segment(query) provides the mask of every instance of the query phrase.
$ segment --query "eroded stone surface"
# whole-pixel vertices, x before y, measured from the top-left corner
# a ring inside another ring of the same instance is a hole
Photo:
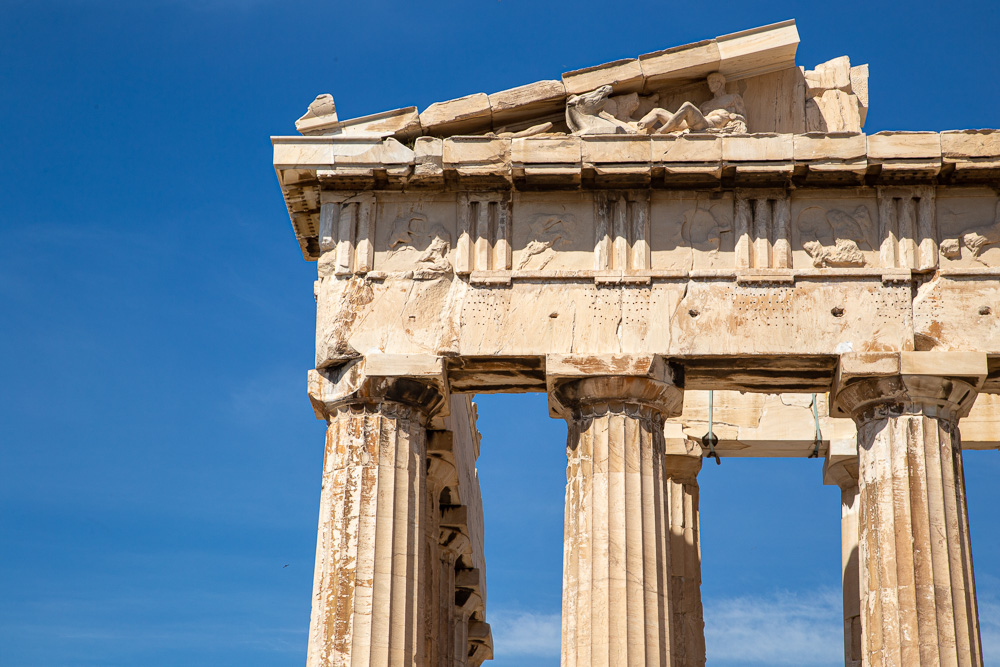
[[[571,381],[558,387],[569,424],[564,561],[562,657],[563,665],[676,665],[673,644],[672,568],[668,525],[672,501],[665,463],[663,417],[676,411],[676,389],[644,378],[622,376]]]
[[[309,655],[310,665],[425,664],[476,667],[493,654],[487,617],[482,511],[475,468],[479,440],[469,393],[546,390],[551,414],[569,420],[562,652],[564,665],[704,664],[697,474],[704,453],[700,443],[711,423],[719,456],[825,456],[824,481],[842,487],[845,664],[981,664],[961,465],[961,448],[996,449],[999,436],[1000,344],[1000,195],[1000,131],[860,133],[868,107],[868,68],[841,56],[807,71],[794,65],[797,31],[787,22],[573,72],[513,89],[340,122],[331,96],[320,96],[297,126],[306,138],[274,137],[274,163],[303,256],[317,262],[317,344],[310,392],[318,415],[330,422]]]
[[[979,382],[973,378],[931,374],[935,372],[962,372],[961,368],[937,366],[906,368],[904,357],[903,374],[846,380],[836,398],[858,423],[859,479],[859,542],[862,664],[923,665],[982,665],[974,579],[972,570],[958,419],[969,411]]]

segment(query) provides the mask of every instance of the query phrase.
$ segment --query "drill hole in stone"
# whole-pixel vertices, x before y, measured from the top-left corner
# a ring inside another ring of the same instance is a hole
[[[844,308],[838,306],[831,309],[831,314],[835,317],[843,317],[844,313]]]
[[[992,313],[992,309],[988,306],[981,306],[978,311],[980,315],[989,315]]]
[[[696,309],[690,309],[689,312],[689,316],[693,318],[697,318],[700,314],[698,310]]]

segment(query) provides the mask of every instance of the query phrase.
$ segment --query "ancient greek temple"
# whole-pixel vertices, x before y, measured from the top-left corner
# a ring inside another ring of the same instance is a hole
[[[580,70],[516,88],[340,121],[331,95],[319,95],[295,125],[302,136],[273,137],[273,161],[301,253],[318,269],[315,369],[309,372],[309,394],[317,417],[328,422],[307,665],[476,667],[492,656],[485,573],[483,509],[475,466],[480,447],[474,393],[547,392],[550,415],[568,423],[561,664],[565,667],[696,666],[706,664],[700,564],[698,475],[705,457],[819,457],[825,459],[822,482],[842,489],[844,665],[983,665],[961,450],[996,448],[1000,432],[1000,130],[863,133],[868,104],[868,67],[840,57],[807,69],[796,64],[797,28],[789,21]]]

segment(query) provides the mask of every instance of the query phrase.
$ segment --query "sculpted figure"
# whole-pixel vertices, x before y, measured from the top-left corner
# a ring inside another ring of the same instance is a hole
[[[553,122],[547,122],[540,124],[538,124],[517,132],[505,131],[500,132],[495,135],[499,138],[520,138],[534,136],[549,132],[553,126]]]
[[[571,245],[572,229],[576,221],[572,216],[562,215],[538,215],[529,224],[528,238],[532,239],[526,245],[517,266],[518,271],[524,269],[536,258],[540,258],[532,268],[537,270],[542,269],[555,257],[555,251]]]
[[[614,134],[635,133],[635,129],[604,110],[613,89],[609,84],[590,92],[569,97],[566,108],[566,121],[571,133],[575,135]]]
[[[451,273],[452,267],[447,257],[450,247],[450,234],[440,225],[436,225],[428,232],[431,238],[429,246],[423,254],[416,260],[427,273]]]
[[[739,134],[747,132],[746,111],[742,97],[738,94],[726,94],[725,89],[726,81],[725,76],[717,72],[707,76],[707,82],[714,98],[697,107],[690,102],[684,102],[674,114],[662,108],[653,109],[638,122],[637,126],[640,132],[662,134],[684,130],[716,132]]]
[[[989,222],[961,235],[959,239],[943,239],[940,245],[941,252],[945,257],[955,260],[963,258],[959,241],[969,252],[971,258],[980,263],[987,265],[980,257],[981,253],[990,246],[1000,244],[1000,201],[998,201],[993,221]]]
[[[333,116],[333,120],[336,120],[336,109],[333,96],[329,94],[320,94],[315,99],[308,107],[307,112],[297,121],[302,121],[314,118],[318,118],[326,116]]]
[[[834,268],[861,267],[867,265],[862,246],[867,250],[873,249],[867,238],[868,231],[874,228],[867,206],[859,205],[852,211],[848,211],[812,206],[805,209],[799,214],[798,224],[802,235],[811,239],[803,241],[803,248],[811,258],[814,268]]]
[[[414,262],[420,266],[418,271],[422,277],[430,277],[451,272],[452,266],[448,258],[451,240],[451,234],[440,224],[432,225],[423,214],[416,213],[398,218],[393,224],[389,238],[389,255],[406,251],[417,251],[421,253]]]

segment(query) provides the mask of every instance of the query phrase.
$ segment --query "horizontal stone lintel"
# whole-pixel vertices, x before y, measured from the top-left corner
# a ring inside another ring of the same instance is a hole
[[[1000,355],[969,352],[904,352],[893,353],[828,355],[741,355],[723,354],[712,356],[661,355],[648,353],[589,355],[552,354],[521,356],[456,356],[443,358],[432,355],[391,355],[406,358],[404,364],[393,361],[390,367],[375,361],[379,354],[364,363],[377,373],[392,372],[391,378],[411,378],[427,383],[429,368],[437,368],[436,380],[444,391],[457,394],[541,392],[549,391],[554,381],[577,378],[613,376],[648,377],[682,387],[688,396],[698,396],[709,390],[724,392],[741,405],[759,401],[742,394],[816,394],[823,396],[848,379],[897,373],[965,378],[977,374],[981,395],[996,394],[997,407],[1000,412]],[[320,374],[312,373],[309,380],[318,387],[324,383]],[[727,424],[731,419],[721,415],[716,421]],[[326,393],[337,391],[331,384]],[[826,410],[826,398],[821,409]]]
[[[682,365],[682,385],[691,389],[729,389],[757,392],[827,392],[833,386],[840,358],[847,377],[893,374],[927,374],[929,368],[971,379],[985,392],[1000,393],[1000,340],[996,325],[997,268],[956,277],[914,278],[921,285],[916,299],[912,283],[868,269],[793,270],[775,270],[775,280],[752,268],[745,273],[754,280],[740,280],[741,270],[701,270],[642,279],[634,275],[614,277],[603,271],[556,276],[530,271],[507,271],[505,280],[486,281],[454,276],[405,274],[321,279],[317,288],[319,306],[316,365],[333,368],[378,349],[396,354],[372,357],[372,366],[379,374],[411,373],[432,384],[443,374],[452,390],[467,393],[544,390],[547,377],[545,359],[551,355],[589,356],[613,353],[626,358],[654,354]],[[928,366],[924,360],[941,357],[938,366]],[[418,357],[428,354],[435,358],[425,363]]]
[[[602,136],[592,137],[547,137],[508,139],[481,136],[451,137],[435,142],[421,141],[419,154],[393,139],[322,137],[273,137],[275,167],[281,177],[286,170],[320,172],[332,182],[344,168],[351,177],[359,170],[382,171],[390,168],[409,167],[399,185],[404,185],[415,165],[437,162],[445,172],[487,171],[501,180],[512,182],[514,171],[555,165],[565,170],[580,170],[586,165],[618,165],[648,172],[664,167],[687,166],[708,169],[730,166],[782,171],[793,165],[804,174],[807,170],[860,172],[877,178],[879,172],[892,169],[926,171],[932,168],[949,178],[953,170],[1000,170],[1000,131],[992,131],[991,141],[978,144],[968,141],[962,150],[941,151],[942,135],[933,134],[935,149],[932,155],[916,155],[904,144],[879,142],[879,135],[790,135],[758,134],[727,136],[690,134],[677,137]],[[383,185],[373,173],[368,186]],[[920,150],[929,142],[921,134]]]
[[[816,395],[820,437],[817,443],[811,394],[778,394],[753,395],[730,391],[717,391],[714,395],[713,431],[719,439],[716,449],[721,457],[814,457],[842,463],[856,457],[856,427],[851,419],[832,417],[827,413],[827,397],[822,393]],[[962,448],[966,450],[1000,450],[1000,396],[980,394],[969,415],[961,420]],[[707,407],[707,392],[686,390],[684,410],[680,417],[668,419],[666,435],[698,441],[708,430]]]
[[[856,455],[856,428],[852,420],[829,415],[826,389],[817,386],[815,393],[790,385],[791,393],[744,393],[733,387],[715,384],[712,430],[719,439],[716,449],[721,457],[743,458],[770,457],[815,457],[841,463]],[[476,359],[450,358],[448,375],[453,392],[486,393],[503,372],[525,374],[524,383],[500,387],[492,391],[514,392],[551,390],[545,377],[568,378],[619,373],[627,375],[656,376],[667,360],[649,355],[608,355],[593,357],[550,356],[532,360],[495,358]],[[701,387],[712,369],[727,369],[733,378],[742,377],[744,381],[753,374],[769,372],[774,376],[811,373],[825,375],[825,382],[831,381],[835,358],[814,358],[756,360],[746,358],[721,360],[671,358],[673,368],[682,368],[686,381],[683,414],[668,419],[665,431],[666,439],[698,443],[707,432],[709,392]],[[968,450],[991,450],[1000,448],[1000,395],[980,393],[970,414],[961,420],[962,448]],[[967,353],[905,353],[893,355],[875,355],[884,361],[895,360],[895,368],[933,367],[943,371],[948,363],[962,365]],[[467,523],[465,507],[456,507],[443,517],[442,525],[461,527]],[[429,445],[429,452],[437,454],[453,447],[443,431]],[[412,356],[407,363],[416,370],[437,363],[440,358]],[[869,358],[868,370],[877,374],[881,369]],[[472,374],[479,375],[484,384],[472,385]],[[818,435],[812,403],[815,399],[819,425]],[[1000,364],[999,356],[992,363]]]
[[[297,238],[307,259],[318,258],[316,239],[320,192],[369,190],[439,192],[473,189],[521,190],[526,192],[616,188],[671,189],[781,187],[843,187],[920,184],[995,185],[1000,181],[1000,130],[965,130],[938,133],[820,134],[761,134],[730,136],[690,134],[673,137],[652,136],[538,137],[511,139],[480,136],[419,139],[412,148],[392,138],[320,136],[308,137],[273,137],[275,167]]]
[[[880,133],[873,135],[835,133],[718,135],[703,133],[669,136],[610,135],[604,136],[546,136],[511,139],[477,135],[448,137],[438,141],[422,140],[419,154],[392,138],[320,136],[312,137],[272,137],[274,167],[280,171],[292,169],[329,172],[332,178],[341,167],[383,169],[392,166],[410,166],[436,159],[446,171],[460,172],[468,166],[487,167],[499,177],[510,179],[511,168],[547,165],[619,164],[648,169],[660,164],[739,165],[743,164],[812,166],[850,170],[871,166],[927,169],[932,166],[968,169],[1000,166],[1000,129],[939,133]]]
[[[419,142],[424,148],[418,153],[390,137],[344,136],[272,137],[275,169],[323,170],[335,171],[342,166],[366,166],[377,168],[392,165],[415,165],[418,157],[440,160],[445,168],[459,169],[465,164],[493,164],[498,174],[506,173],[511,165],[605,163],[625,164],[692,163],[748,163],[843,164],[855,167],[859,164],[902,165],[989,164],[1000,161],[1000,130],[969,130],[937,133],[911,133],[883,132],[872,135],[836,133],[718,135],[709,133],[693,133],[676,136],[610,135],[580,136],[544,136],[520,138],[500,138],[489,135],[452,136],[438,140],[423,137]]]

